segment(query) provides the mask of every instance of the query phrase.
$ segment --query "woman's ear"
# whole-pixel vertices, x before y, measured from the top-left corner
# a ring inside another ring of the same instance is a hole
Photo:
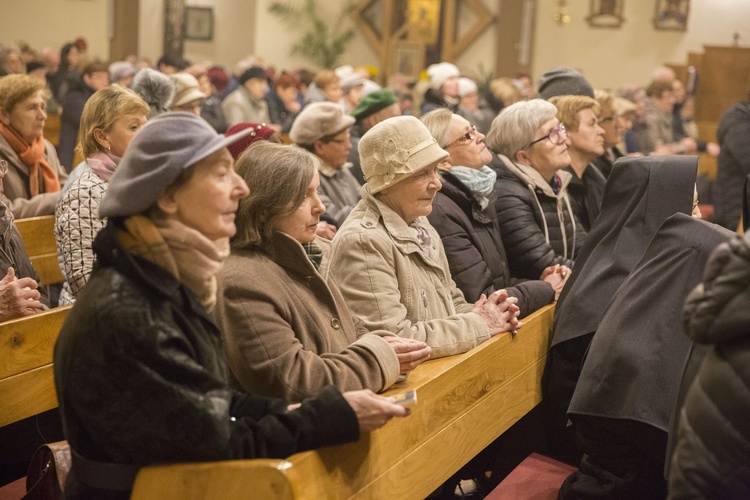
[[[106,150],[109,150],[110,144],[109,138],[105,132],[99,128],[95,128],[93,132],[94,138],[101,147]]]
[[[165,214],[169,216],[176,214],[178,209],[176,200],[173,193],[166,193],[159,197],[156,203],[157,207]]]
[[[530,164],[530,160],[525,150],[519,150],[516,154],[516,160],[519,162],[527,165]]]
[[[3,125],[8,126],[10,123],[10,117],[8,113],[6,113],[5,109],[1,107],[0,108],[0,121]]]

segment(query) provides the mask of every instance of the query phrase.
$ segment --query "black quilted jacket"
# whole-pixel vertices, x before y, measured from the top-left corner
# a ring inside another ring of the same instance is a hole
[[[685,331],[696,342],[715,345],[704,361],[687,395],[680,417],[678,436],[670,471],[670,499],[731,499],[750,498],[750,314],[750,236],[737,237],[717,248],[706,266],[704,280],[689,296],[685,305]]]
[[[502,155],[496,155],[490,165],[497,172],[497,180],[495,186],[495,207],[512,275],[519,278],[538,279],[545,268],[557,264],[563,264],[572,268],[575,258],[579,253],[587,233],[573,214],[566,190],[571,176],[562,170],[558,174],[563,182],[563,186],[557,196],[539,174],[529,176],[530,166],[526,172]]]

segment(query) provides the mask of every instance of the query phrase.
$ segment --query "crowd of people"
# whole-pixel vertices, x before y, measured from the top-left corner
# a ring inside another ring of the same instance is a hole
[[[397,74],[382,88],[368,68],[280,72],[253,56],[239,62],[230,75],[221,67],[164,56],[155,63],[132,56],[108,64],[89,56],[82,37],[57,51],[5,46],[0,50],[0,242],[0,321],[29,315],[59,304],[74,304],[54,350],[54,370],[64,434],[74,455],[65,495],[127,497],[138,468],[154,463],[286,456],[299,451],[356,440],[409,410],[378,394],[400,382],[425,360],[462,353],[503,332],[518,333],[527,315],[557,300],[553,336],[542,381],[547,453],[579,467],[563,484],[559,498],[666,498],[688,498],[710,492],[723,499],[750,494],[750,435],[744,430],[750,377],[741,361],[748,356],[746,273],[750,239],[732,234],[739,223],[748,158],[748,103],[732,106],[719,130],[719,144],[697,139],[693,98],[670,69],[658,68],[648,86],[596,91],[581,73],[568,67],[546,70],[535,87],[528,75],[493,80],[484,90],[448,61],[429,66],[426,81],[409,85]],[[40,288],[13,219],[53,214],[63,284],[58,299]],[[697,151],[719,157],[718,225],[701,220],[697,186]],[[52,112],[60,114],[60,138],[56,147],[44,135],[46,118]]]

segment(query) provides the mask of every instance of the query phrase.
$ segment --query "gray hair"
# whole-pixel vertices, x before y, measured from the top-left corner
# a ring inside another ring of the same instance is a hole
[[[249,196],[240,201],[236,219],[237,232],[230,241],[232,248],[244,248],[260,245],[270,238],[280,220],[294,213],[304,200],[315,172],[321,164],[317,157],[299,147],[277,144],[266,141],[258,141],[250,146],[237,160],[236,171],[245,181],[249,188]]]
[[[490,149],[515,161],[517,153],[535,140],[535,135],[540,126],[556,117],[557,110],[554,105],[542,99],[532,99],[527,101],[521,101],[504,108],[493,121],[485,142]]]
[[[447,145],[448,140],[447,133],[451,121],[453,116],[453,112],[446,108],[439,108],[425,114],[420,118],[440,147],[444,149]]]

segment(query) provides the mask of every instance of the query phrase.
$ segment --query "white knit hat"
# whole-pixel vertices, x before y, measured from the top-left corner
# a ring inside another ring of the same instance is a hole
[[[440,90],[444,83],[451,77],[459,77],[461,73],[457,67],[454,64],[446,62],[441,62],[430,66],[427,71],[431,87],[435,90]]]
[[[479,91],[477,85],[474,81],[469,78],[465,77],[461,77],[458,81],[458,93],[459,97],[463,97],[470,93]]]

